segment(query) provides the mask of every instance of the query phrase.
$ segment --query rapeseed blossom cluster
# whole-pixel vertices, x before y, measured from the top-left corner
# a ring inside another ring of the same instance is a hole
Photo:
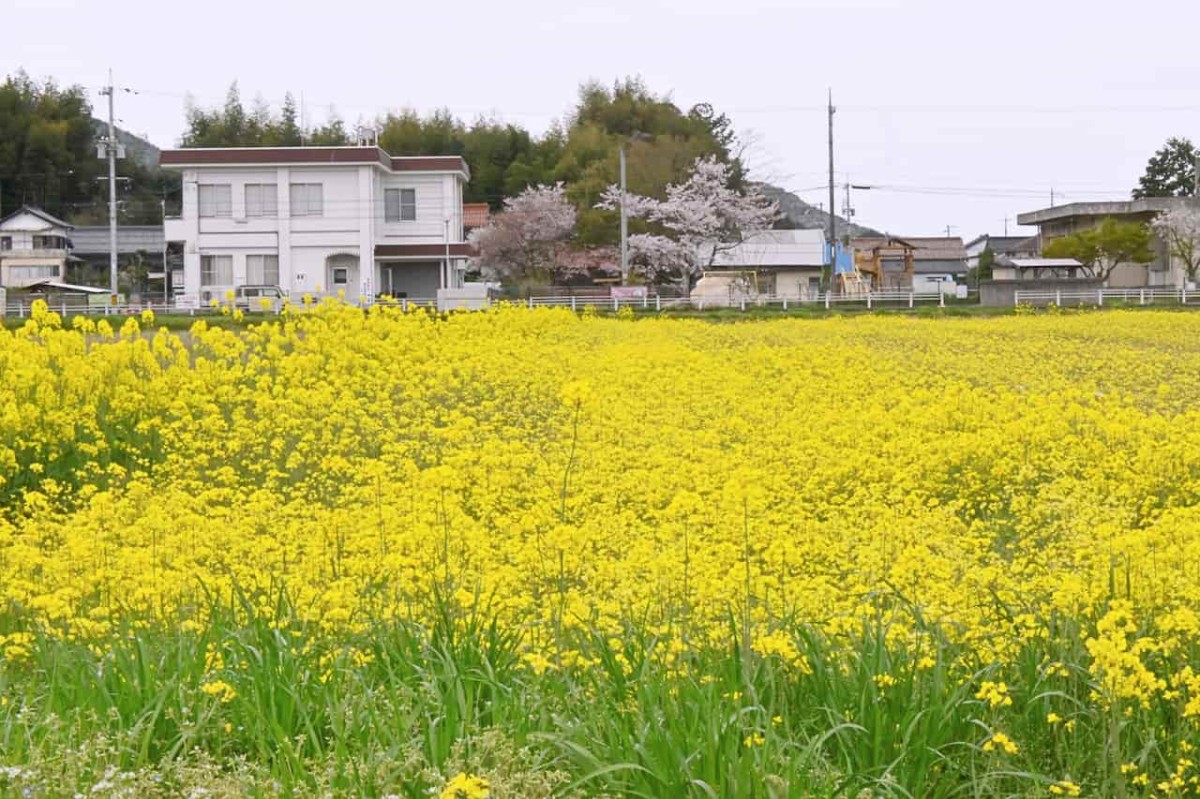
[[[522,666],[537,675],[593,666],[570,642],[583,631],[617,639],[635,622],[659,642],[656,656],[680,664],[695,650],[728,646],[732,618],[750,634],[749,650],[803,675],[813,669],[793,632],[799,619],[836,643],[872,622],[923,671],[951,668],[988,713],[1012,712],[1044,691],[1024,690],[1015,669],[1023,651],[1045,649],[1039,680],[1087,678],[1094,707],[1119,715],[1165,706],[1193,733],[1200,720],[1200,684],[1194,660],[1200,637],[1200,316],[1147,312],[949,320],[864,317],[729,324],[514,309],[451,315],[381,306],[364,311],[327,301],[241,330],[198,321],[183,335],[158,328],[152,313],[114,326],[77,317],[67,326],[43,305],[15,332],[0,331],[0,585],[0,659],[27,658],[34,635],[89,642],[148,625],[202,630],[210,597],[251,596],[245,611],[285,628],[295,622],[333,642],[382,621],[421,618],[439,597],[465,609],[478,602],[522,636]],[[211,651],[203,692],[223,703],[236,698],[220,651]],[[974,662],[942,663],[924,654],[922,634],[934,627]],[[330,642],[322,669],[362,667],[371,653]],[[871,677],[880,693],[897,694],[913,665],[895,664]],[[1035,709],[1058,735],[1075,729],[1066,705]],[[1018,744],[995,732],[982,748],[1016,755]],[[274,619],[283,586],[299,619]],[[1056,794],[1079,790],[1065,779]]]

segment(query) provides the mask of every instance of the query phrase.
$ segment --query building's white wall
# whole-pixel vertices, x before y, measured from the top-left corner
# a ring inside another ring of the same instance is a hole
[[[20,213],[5,221],[0,227],[0,237],[11,238],[11,251],[30,251],[34,249],[33,240],[35,236],[61,236],[69,238],[71,231],[67,228],[50,224],[38,216],[28,213]],[[4,257],[4,252],[0,251],[0,257]]]
[[[427,243],[439,243],[445,241],[445,228],[444,221],[454,200],[452,185],[458,181],[452,176],[436,174],[402,173],[398,174],[381,174],[378,183],[378,191],[373,214],[377,232],[376,241],[382,244]],[[405,188],[414,189],[416,193],[416,219],[412,221],[396,222],[386,222],[385,190]],[[457,212],[458,228],[456,233],[454,221],[455,214],[451,213],[451,242],[461,241],[461,203]]]
[[[245,281],[247,254],[278,254],[281,287],[293,295],[330,291],[325,259],[332,255],[353,255],[359,258],[358,280],[345,288],[348,300],[376,294],[380,272],[372,257],[376,244],[444,243],[446,234],[445,219],[450,217],[450,242],[463,242],[460,177],[437,173],[390,173],[372,165],[322,165],[273,167],[204,167],[183,169],[183,198],[181,218],[168,221],[164,229],[168,241],[184,241],[184,293],[198,295],[203,291],[216,298]],[[389,188],[415,188],[418,215],[416,221],[385,223],[384,189]],[[231,216],[227,218],[199,218],[199,184],[223,184],[231,186]],[[323,187],[323,215],[291,217],[290,185],[294,183],[320,183]],[[246,184],[276,183],[278,216],[246,218]],[[201,286],[201,255],[232,255],[234,286]]]
[[[782,297],[801,299],[808,298],[813,295],[810,286],[811,279],[815,278],[819,281],[821,273],[821,269],[804,269],[800,270],[780,270],[776,272],[775,295]]]
[[[956,293],[956,284],[954,280],[947,280],[945,275],[924,275],[914,274],[912,282],[912,291],[915,293],[928,293],[941,292],[945,294],[952,295]]]

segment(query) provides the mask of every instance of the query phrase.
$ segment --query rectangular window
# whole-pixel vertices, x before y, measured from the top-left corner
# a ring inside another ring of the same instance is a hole
[[[232,192],[230,184],[200,184],[199,189],[199,216],[203,218],[227,218],[232,216]]]
[[[278,205],[277,184],[245,184],[245,212],[247,217],[276,217],[278,213]]]
[[[323,216],[323,185],[318,183],[303,184],[299,183],[290,184],[290,194],[291,216],[295,217],[314,216]]]
[[[385,222],[416,221],[416,204],[415,189],[386,189],[385,194]]]
[[[277,255],[247,255],[246,266],[246,284],[251,285],[264,285],[275,286],[279,284],[279,260]]]
[[[33,235],[33,249],[65,249],[65,241],[61,236],[43,235]]]
[[[334,285],[346,285],[348,282],[348,268],[344,267],[335,267],[332,271],[332,281]]]
[[[233,284],[233,260],[231,255],[201,255],[201,286],[227,286]]]
[[[7,251],[11,251],[13,247],[12,248],[13,241],[11,236],[4,236],[0,238],[0,250]]]
[[[21,281],[43,279],[58,277],[59,267],[56,265],[25,265],[11,267],[11,279],[15,281]]]

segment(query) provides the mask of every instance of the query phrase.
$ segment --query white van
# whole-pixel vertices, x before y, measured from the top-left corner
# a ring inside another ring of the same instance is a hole
[[[287,297],[280,287],[263,285],[245,285],[236,288],[235,292],[234,307],[249,312],[265,312],[278,313]]]

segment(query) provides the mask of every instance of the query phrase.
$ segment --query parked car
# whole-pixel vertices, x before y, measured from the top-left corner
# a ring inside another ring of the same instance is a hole
[[[246,285],[237,287],[234,302],[235,307],[244,311],[257,312],[265,311],[278,312],[287,298],[281,288],[277,286],[259,285]]]

